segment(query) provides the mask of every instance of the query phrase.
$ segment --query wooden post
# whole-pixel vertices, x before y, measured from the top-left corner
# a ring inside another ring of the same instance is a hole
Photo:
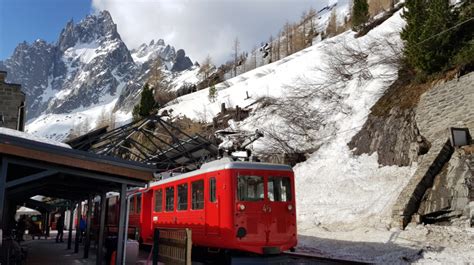
[[[153,260],[152,265],[156,265],[158,264],[159,248],[159,238],[160,232],[158,228],[156,228],[154,229],[153,246]]]
[[[241,110],[239,106],[237,104],[236,109],[236,121],[240,121],[241,119]]]
[[[221,114],[224,114],[226,112],[226,108],[225,103],[221,103]]]

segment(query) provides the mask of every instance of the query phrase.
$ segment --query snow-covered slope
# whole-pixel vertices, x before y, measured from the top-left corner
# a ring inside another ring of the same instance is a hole
[[[335,225],[373,222],[388,221],[384,219],[389,213],[394,200],[413,172],[414,168],[379,167],[376,155],[355,157],[351,153],[346,144],[363,124],[372,106],[396,78],[397,65],[375,64],[394,54],[389,51],[369,52],[382,38],[401,45],[398,33],[405,24],[398,13],[365,36],[355,39],[353,32],[347,32],[294,54],[282,60],[256,69],[217,85],[218,97],[215,102],[209,102],[207,89],[178,98],[177,103],[166,106],[166,110],[173,110],[173,115],[184,115],[193,119],[211,122],[213,117],[219,112],[221,103],[228,105],[245,107],[252,104],[261,97],[285,98],[294,96],[290,87],[298,83],[309,83],[318,81],[331,82],[322,65],[330,65],[331,58],[327,56],[328,49],[341,49],[342,43],[369,53],[367,60],[371,66],[370,70],[372,77],[366,80],[360,79],[355,68],[355,76],[343,83],[338,83],[334,91],[341,97],[344,111],[339,108],[334,108],[334,104],[317,99],[306,107],[318,110],[324,109],[326,127],[312,132],[320,138],[311,142],[293,135],[297,149],[316,147],[320,148],[307,161],[296,166],[299,226],[304,229],[320,225]],[[265,131],[287,125],[272,111],[262,109],[253,113],[251,117],[240,124],[242,128],[252,130],[256,128]],[[264,139],[255,144],[256,151],[274,143]],[[247,91],[251,98],[246,96]]]
[[[403,263],[407,261],[436,261],[441,262],[466,261],[474,255],[469,239],[473,238],[473,232],[454,228],[448,231],[434,227],[415,227],[403,232],[396,230],[389,230],[390,216],[394,202],[416,169],[416,164],[410,167],[382,166],[378,164],[376,154],[370,155],[354,156],[346,145],[364,123],[372,107],[397,76],[398,65],[392,59],[399,55],[402,44],[398,34],[405,24],[399,12],[363,37],[354,39],[354,33],[348,32],[324,41],[281,60],[238,76],[216,86],[218,93],[217,100],[209,102],[207,89],[181,97],[164,109],[173,111],[173,115],[183,115],[198,120],[210,122],[219,111],[222,102],[231,107],[238,105],[242,107],[250,106],[254,108],[260,104],[253,105],[259,98],[268,97],[284,100],[302,95],[294,94],[295,87],[313,84],[315,88],[329,89],[337,95],[339,100],[335,102],[316,97],[304,107],[323,115],[325,125],[311,129],[315,139],[309,140],[296,134],[289,134],[286,139],[291,147],[300,150],[315,150],[306,161],[295,166],[299,240],[299,250],[374,262]],[[256,108],[250,117],[239,124],[240,128],[252,131],[257,128],[265,132],[283,131],[292,125],[278,115],[278,107]],[[336,63],[337,51],[348,52],[347,47],[368,55],[365,59],[352,65],[346,69],[350,77],[334,84],[329,69]],[[263,138],[254,144],[255,151],[264,150],[276,142]],[[460,232],[459,242],[444,238],[445,234],[453,235]],[[422,234],[426,239],[427,244],[416,240]],[[407,237],[402,240],[399,235]],[[326,86],[320,84],[333,84]]]

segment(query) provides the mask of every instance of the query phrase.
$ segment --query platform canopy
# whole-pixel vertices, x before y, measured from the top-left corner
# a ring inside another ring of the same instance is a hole
[[[77,202],[113,191],[121,192],[121,202],[125,202],[127,189],[133,187],[143,187],[152,179],[155,168],[145,164],[73,149],[63,144],[56,144],[52,142],[44,142],[29,138],[27,134],[19,132],[9,133],[2,128],[0,132],[0,228],[5,233],[13,225],[11,219],[17,205],[25,205],[31,202],[30,197],[37,195],[42,195],[48,197],[64,199]],[[125,220],[125,210],[120,218]]]

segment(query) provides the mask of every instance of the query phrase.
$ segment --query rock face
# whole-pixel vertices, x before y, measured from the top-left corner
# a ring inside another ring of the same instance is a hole
[[[474,153],[470,153],[467,148],[460,148],[455,151],[450,160],[445,166],[441,172],[436,176],[432,187],[426,191],[420,206],[418,213],[423,217],[423,221],[431,223],[438,222],[446,222],[453,218],[463,216],[469,219],[471,213],[474,209],[470,209],[469,205],[470,201],[474,201]],[[474,149],[474,144],[471,149]]]
[[[364,153],[372,154],[377,151],[379,164],[384,165],[389,165],[406,166],[411,165],[412,162],[416,162],[418,155],[428,152],[429,145],[419,133],[418,129],[415,122],[415,113],[414,109],[408,109],[402,110],[396,107],[390,110],[387,116],[379,116],[371,114],[367,120],[362,130],[357,133],[352,139],[349,145],[355,155],[360,155]]]
[[[188,69],[192,67],[194,65],[193,64],[189,57],[186,56],[184,50],[181,49],[177,51],[176,57],[174,61],[173,67],[172,67],[171,71],[176,72],[180,72]]]
[[[44,90],[49,86],[49,82],[50,71],[57,71],[58,69],[54,67],[55,55],[58,52],[56,47],[41,40],[37,40],[30,45],[25,42],[22,43],[17,46],[11,58],[5,61],[3,68],[8,72],[7,81],[13,83],[18,83],[22,85],[22,89],[26,96],[28,114],[39,113],[43,111],[48,107],[42,97]],[[32,117],[30,114],[26,117]]]
[[[165,69],[172,69],[177,58],[174,48],[165,44],[163,40],[153,41],[148,45],[144,44],[137,50],[130,51],[122,40],[110,15],[107,11],[103,11],[96,15],[91,15],[76,24],[72,21],[68,22],[55,44],[49,44],[42,40],[38,40],[31,44],[25,42],[18,45],[11,57],[4,62],[0,62],[0,70],[5,70],[9,73],[7,82],[21,84],[26,95],[27,118],[32,119],[42,114],[55,113],[68,113],[98,105],[108,104],[119,98],[130,98],[126,95],[133,94],[139,91],[147,78],[147,74],[158,58]],[[178,68],[184,67],[180,58]],[[121,105],[115,108],[120,109]]]

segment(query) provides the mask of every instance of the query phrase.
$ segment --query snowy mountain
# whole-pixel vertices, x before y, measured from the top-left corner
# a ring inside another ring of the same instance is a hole
[[[165,44],[163,40],[152,41],[148,44],[143,44],[136,50],[130,51],[122,40],[110,15],[107,11],[103,11],[96,15],[90,15],[76,24],[72,21],[68,22],[55,44],[49,44],[42,40],[38,40],[31,44],[25,42],[18,45],[11,57],[4,62],[0,62],[0,68],[9,72],[8,82],[20,83],[27,96],[27,116],[29,120],[41,115],[62,114],[68,114],[94,107],[106,105],[116,101],[122,95],[121,103],[127,100],[127,95],[140,89],[147,78],[147,74],[159,56],[161,64],[171,71],[182,71],[192,66],[189,59],[182,50],[175,52],[175,48]],[[119,110],[122,106],[117,105],[114,109]]]

